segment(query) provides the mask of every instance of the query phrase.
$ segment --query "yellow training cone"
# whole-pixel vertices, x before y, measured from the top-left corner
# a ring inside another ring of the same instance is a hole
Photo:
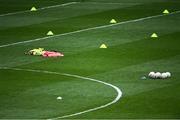
[[[55,34],[51,31],[48,31],[47,35],[50,36],[54,35]]]
[[[32,7],[30,11],[33,11],[31,12],[36,11],[38,10],[34,7]]]
[[[169,11],[167,9],[162,12],[165,14],[169,14]]]
[[[114,19],[113,19],[109,22],[112,24],[114,24],[118,22]]]
[[[151,38],[157,38],[159,36],[155,33],[154,32],[151,36]]]
[[[99,47],[102,48],[106,48],[108,47],[104,44],[103,44]]]

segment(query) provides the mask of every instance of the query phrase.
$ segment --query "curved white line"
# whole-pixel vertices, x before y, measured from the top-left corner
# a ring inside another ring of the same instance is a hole
[[[117,94],[116,98],[112,101],[104,105],[102,105],[98,107],[94,108],[79,112],[71,114],[58,117],[54,118],[51,118],[48,120],[53,119],[57,119],[70,117],[82,114],[89,112],[90,112],[104,108],[109,106],[117,102],[122,96],[122,91],[117,87],[116,86],[109,83],[105,82],[95,79],[81,76],[77,75],[70,74],[64,73],[55,72],[49,71],[39,70],[27,69],[15,68],[11,68],[4,67],[0,68],[1,69],[7,69],[21,71],[35,72],[49,74],[53,74],[67,76],[77,78],[88,80],[104,84],[105,85],[109,86],[114,89],[116,90]]]

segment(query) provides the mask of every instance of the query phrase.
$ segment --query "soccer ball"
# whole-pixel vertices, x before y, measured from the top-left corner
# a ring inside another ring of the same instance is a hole
[[[166,73],[162,73],[161,78],[165,79],[166,78],[168,77],[168,74]]]
[[[155,74],[155,78],[161,78],[161,76],[162,76],[160,72],[156,72]]]
[[[151,78],[156,79],[160,78],[163,79],[170,77],[171,77],[171,73],[169,72],[159,73],[161,72],[151,72],[147,75]]]
[[[170,72],[166,72],[167,76],[167,77],[171,77],[171,73]]]
[[[60,97],[57,97],[57,100],[62,100],[62,97],[58,96]]]
[[[151,72],[147,75],[151,78],[155,78],[155,72]]]

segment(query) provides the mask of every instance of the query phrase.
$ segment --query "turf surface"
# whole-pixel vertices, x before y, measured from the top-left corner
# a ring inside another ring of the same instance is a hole
[[[86,119],[107,118],[111,119],[130,118],[180,118],[180,94],[178,94],[180,82],[179,83],[180,73],[180,44],[179,40],[180,36],[180,11],[180,2],[177,0],[168,1],[168,0],[77,0],[50,0],[38,1],[28,0],[28,2],[24,0],[15,1],[13,0],[0,1],[0,13],[5,14],[11,12],[15,12],[30,9],[33,5],[38,8],[73,2],[79,2],[74,4],[41,10],[34,12],[28,12],[11,15],[0,16],[0,46],[18,42],[25,41],[46,37],[46,33],[51,29],[55,35],[106,25],[105,27],[52,37],[34,42],[12,45],[13,46],[0,47],[0,67],[44,70],[64,73],[75,74],[96,79],[113,84],[121,89],[123,93],[123,97],[116,103],[106,108],[91,112],[71,117],[69,118]],[[0,69],[0,118],[5,119],[18,119],[55,118],[61,116],[75,113],[97,107],[112,101],[116,96],[116,92],[110,87],[95,82],[64,76],[58,75],[6,69]],[[64,53],[66,57],[47,59],[40,57],[27,56],[23,53],[32,48],[38,48],[40,47],[52,50],[57,50]],[[164,80],[141,80],[141,77],[151,71],[158,71],[163,72],[168,71],[172,72],[172,78]],[[133,21],[133,20],[162,14],[164,9],[177,13],[155,17],[143,20]],[[107,26],[112,18],[117,20],[118,24],[111,26]],[[109,49],[99,49],[99,46],[105,42]],[[159,38],[149,38],[153,32],[158,34]],[[62,100],[56,100],[57,96],[62,96]]]

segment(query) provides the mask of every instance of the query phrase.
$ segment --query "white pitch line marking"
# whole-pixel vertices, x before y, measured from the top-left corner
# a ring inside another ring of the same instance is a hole
[[[112,101],[104,105],[102,105],[98,107],[94,108],[79,112],[71,114],[58,117],[54,118],[50,118],[51,120],[54,119],[66,118],[74,116],[79,115],[90,112],[104,108],[109,106],[119,101],[122,96],[122,91],[116,86],[109,83],[105,82],[95,79],[81,76],[77,75],[70,74],[64,73],[55,72],[49,71],[39,70],[27,69],[15,68],[1,67],[0,69],[6,69],[20,71],[35,72],[49,74],[53,74],[67,76],[71,77],[78,78],[91,81],[97,82],[103,84],[112,88],[117,92],[117,94],[116,98]]]
[[[68,2],[70,3],[58,4],[60,5],[49,6],[37,9],[37,10],[41,10],[45,9],[54,8],[58,7],[71,5],[74,4],[81,3],[79,2]]]
[[[53,8],[64,6],[66,6],[79,3],[81,2],[68,2],[70,3],[66,3],[57,5],[50,6],[39,8],[36,10],[41,10]],[[31,12],[30,10],[26,10],[24,11],[13,12],[11,13],[1,14],[0,17],[12,15],[24,13]],[[29,9],[30,9],[30,8],[29,7]]]
[[[8,44],[2,45],[0,45],[0,48],[7,47],[20,44],[29,43],[39,41],[50,38],[64,36],[73,34],[87,31],[92,30],[105,28],[119,25],[130,23],[137,22],[150,19],[164,16],[171,15],[175,14],[180,13],[180,11],[175,11],[177,12],[172,12],[166,15],[162,14],[153,16],[146,17],[132,20],[121,22],[114,24],[110,24],[96,27],[88,28],[84,29],[71,32],[59,34],[53,36],[49,36],[35,39],[29,40],[18,42]]]
[[[112,4],[119,5],[117,4],[122,5],[134,5],[143,4],[141,3],[133,2],[135,3],[132,2],[131,4],[130,2],[126,3],[122,3],[118,2],[120,3],[116,2],[85,2],[85,3],[89,4],[87,3],[94,4]]]

